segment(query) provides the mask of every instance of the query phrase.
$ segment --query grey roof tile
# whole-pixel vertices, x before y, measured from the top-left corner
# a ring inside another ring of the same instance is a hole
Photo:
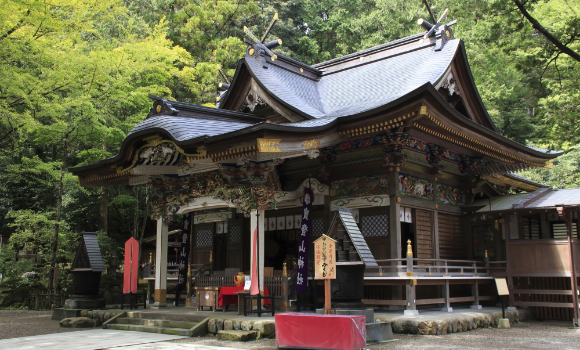
[[[140,132],[147,131],[159,128],[166,130],[177,141],[184,141],[203,136],[214,136],[242,129],[254,125],[254,123],[231,120],[218,120],[209,118],[193,117],[171,116],[160,115],[148,118],[138,124],[129,132],[128,136]]]
[[[441,51],[434,51],[434,46],[430,45],[419,49],[409,51],[403,54],[399,53],[364,64],[359,64],[354,67],[322,75],[318,82],[303,75],[285,69],[274,64],[268,64],[268,69],[264,68],[259,61],[252,57],[245,57],[245,62],[262,85],[280,100],[294,108],[314,118],[339,117],[358,114],[377,108],[404,96],[427,83],[436,84],[442,77],[449,67],[458,48],[460,39],[449,40]]]

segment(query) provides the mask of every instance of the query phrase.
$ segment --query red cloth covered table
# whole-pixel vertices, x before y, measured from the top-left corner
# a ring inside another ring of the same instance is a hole
[[[238,305],[238,299],[237,292],[243,291],[243,286],[239,287],[221,287],[218,297],[218,307],[224,307],[224,300],[227,305],[233,304]],[[264,286],[264,294],[262,295],[268,296],[268,290],[266,286]],[[270,300],[264,300],[264,305],[270,305]]]
[[[361,349],[366,347],[366,321],[365,316],[335,315],[310,314],[306,313],[283,313],[275,315],[276,343],[277,347],[282,348],[334,349],[347,350]]]

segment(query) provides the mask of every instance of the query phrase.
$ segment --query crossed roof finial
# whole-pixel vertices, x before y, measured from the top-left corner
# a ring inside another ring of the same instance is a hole
[[[245,43],[250,46],[252,46],[252,49],[250,49],[250,55],[252,55],[254,51],[258,49],[264,51],[270,58],[273,62],[277,59],[277,55],[270,50],[282,44],[282,40],[280,39],[265,43],[266,38],[267,38],[278,19],[278,13],[275,13],[268,27],[264,33],[261,39],[259,39],[244,25],[244,31],[246,34],[252,41],[245,39]]]
[[[423,4],[424,3],[434,24],[428,22],[422,18],[419,18],[417,22],[421,27],[428,32],[420,39],[420,43],[421,41],[426,40],[430,37],[434,36],[441,31],[441,40],[437,40],[435,50],[440,51],[448,40],[453,38],[452,36],[452,32],[449,27],[457,23],[457,21],[455,20],[444,25],[441,25],[441,22],[446,19],[449,12],[448,8],[445,9],[437,21],[435,15],[432,10],[429,0],[423,0]]]

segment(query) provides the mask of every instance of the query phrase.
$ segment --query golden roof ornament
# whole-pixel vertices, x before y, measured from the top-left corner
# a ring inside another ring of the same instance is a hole
[[[278,13],[275,13],[268,27],[260,39],[259,39],[244,25],[244,32],[251,40],[244,39],[245,43],[251,47],[248,53],[251,57],[254,53],[256,49],[258,52],[262,51],[268,56],[269,56],[271,61],[275,61],[277,59],[277,55],[273,52],[271,50],[282,44],[282,40],[278,39],[270,42],[265,42],[273,27],[278,19]]]

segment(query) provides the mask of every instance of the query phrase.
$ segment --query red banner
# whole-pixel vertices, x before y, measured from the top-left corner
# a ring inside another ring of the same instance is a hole
[[[124,274],[123,293],[137,293],[138,272],[139,260],[138,262],[139,248],[139,244],[135,238],[131,237],[125,244]]]

